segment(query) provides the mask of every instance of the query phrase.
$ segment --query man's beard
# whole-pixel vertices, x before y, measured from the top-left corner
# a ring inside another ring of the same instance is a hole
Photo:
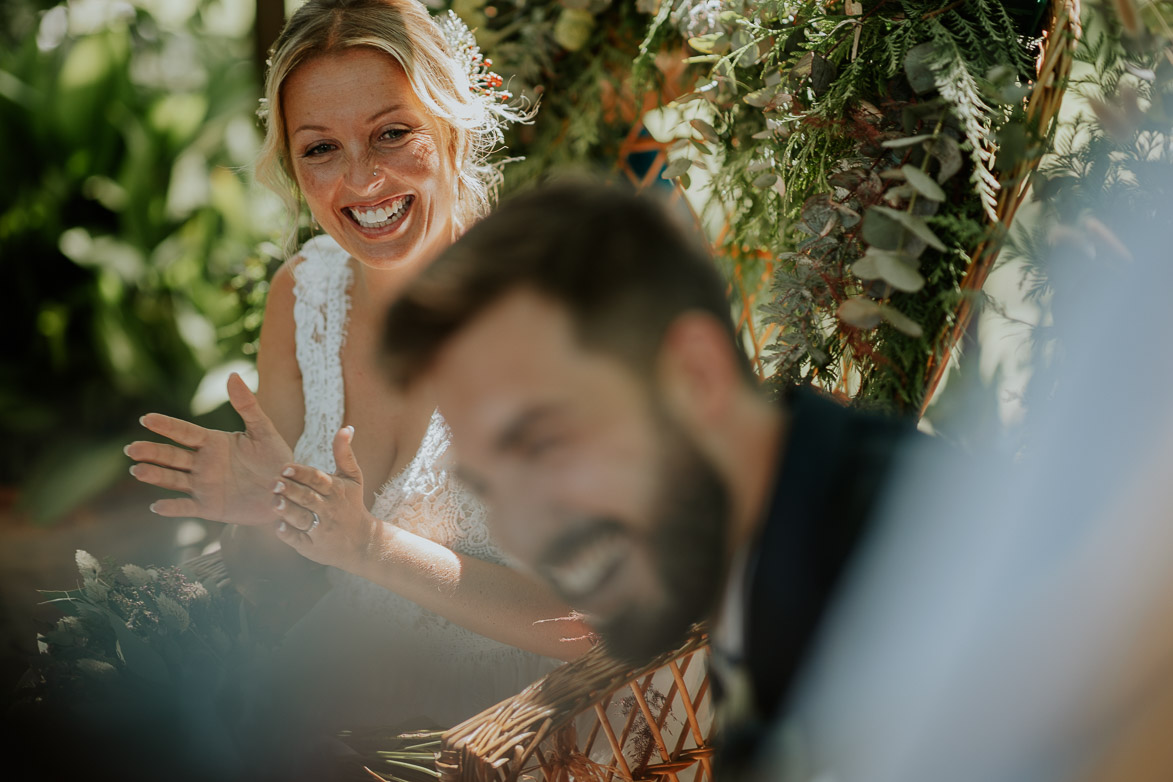
[[[693,625],[711,614],[723,589],[726,569],[726,539],[729,509],[728,492],[718,473],[693,444],[675,425],[665,421],[664,453],[659,472],[658,501],[653,511],[654,521],[648,544],[665,598],[660,605],[633,602],[623,611],[596,627],[612,657],[634,665],[642,664],[682,643]]]

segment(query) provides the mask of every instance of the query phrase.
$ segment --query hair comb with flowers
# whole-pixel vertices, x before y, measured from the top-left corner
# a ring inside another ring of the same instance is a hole
[[[490,70],[493,62],[483,55],[473,33],[454,11],[449,11],[434,18],[449,46],[452,56],[466,65],[471,90],[483,98],[502,103],[512,99],[512,93],[499,89],[504,83],[500,75]]]

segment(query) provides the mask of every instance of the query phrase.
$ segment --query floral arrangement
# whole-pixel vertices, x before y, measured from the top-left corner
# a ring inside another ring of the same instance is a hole
[[[271,647],[253,634],[237,596],[189,579],[177,568],[104,564],[81,549],[75,554],[81,586],[74,590],[42,593],[65,615],[38,637],[39,652],[18,687],[16,713],[34,741],[61,733],[92,755],[86,762],[104,770],[145,768],[157,761],[172,769],[188,768],[193,775],[238,773],[251,758],[252,749],[245,744],[257,739],[252,685]]]
[[[1023,119],[1040,2],[1007,3],[989,0],[949,4],[912,0],[861,3],[850,0],[743,0],[728,3],[678,2],[668,20],[678,23],[696,54],[690,62],[707,65],[709,74],[685,100],[704,101],[710,118],[691,122],[699,135],[664,175],[685,180],[692,168],[710,163],[713,199],[728,219],[719,247],[742,271],[772,272],[772,289],[758,313],[775,335],[761,359],[780,386],[814,382],[847,395],[859,405],[899,411],[918,409],[935,339],[953,316],[961,297],[960,283],[974,249],[987,237],[1002,176],[1044,141]]]

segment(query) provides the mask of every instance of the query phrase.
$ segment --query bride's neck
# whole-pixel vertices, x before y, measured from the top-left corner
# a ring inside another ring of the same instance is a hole
[[[356,300],[361,299],[366,305],[384,310],[396,299],[422,266],[414,264],[392,269],[374,269],[358,262],[356,272],[356,278],[352,298]]]

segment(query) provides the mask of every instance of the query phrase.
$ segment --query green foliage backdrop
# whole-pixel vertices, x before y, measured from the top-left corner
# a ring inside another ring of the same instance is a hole
[[[144,8],[112,3],[73,4],[40,11],[26,3],[5,8],[11,45],[0,47],[0,144],[7,152],[0,160],[0,257],[10,291],[0,326],[10,346],[0,361],[0,420],[5,436],[0,452],[0,484],[26,483],[25,500],[37,517],[56,516],[125,470],[120,451],[138,416],[151,409],[191,416],[193,397],[207,370],[253,349],[271,260],[264,245],[278,218],[248,189],[246,172],[257,144],[254,110],[258,91],[246,37],[250,20],[232,16],[227,3],[199,2],[187,18],[159,18]]]

